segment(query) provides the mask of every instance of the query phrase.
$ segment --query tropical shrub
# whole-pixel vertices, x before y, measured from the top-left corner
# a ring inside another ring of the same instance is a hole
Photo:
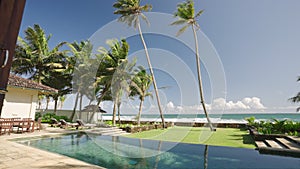
[[[53,113],[47,113],[43,115],[42,118],[42,123],[50,123],[51,122],[51,118],[54,118],[59,121],[61,119],[63,119],[68,122],[72,122],[71,121],[67,116],[58,116]]]
[[[300,130],[300,122],[295,122],[291,120],[281,120],[273,119],[270,121],[266,121],[260,120],[262,121],[255,120],[254,116],[246,119],[248,122],[249,126],[251,126],[256,129],[259,133],[266,134],[286,134],[296,136],[300,135],[298,134]]]

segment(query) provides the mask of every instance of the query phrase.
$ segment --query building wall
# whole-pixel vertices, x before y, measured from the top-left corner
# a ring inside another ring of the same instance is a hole
[[[18,117],[25,118],[33,118],[33,120],[35,116],[35,112],[38,100],[38,91],[36,90],[25,89],[8,87],[7,89],[8,91],[6,94],[2,111],[1,117],[4,118]]]

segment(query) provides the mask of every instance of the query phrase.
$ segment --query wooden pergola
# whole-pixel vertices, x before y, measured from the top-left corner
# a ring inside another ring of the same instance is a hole
[[[18,34],[19,32],[20,24],[22,19],[23,13],[24,8],[26,0],[0,0],[0,117],[2,111],[3,103],[5,96],[9,74],[12,63],[14,53]]]

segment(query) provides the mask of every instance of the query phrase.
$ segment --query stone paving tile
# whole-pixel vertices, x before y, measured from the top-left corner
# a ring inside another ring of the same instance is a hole
[[[60,129],[51,129],[51,131],[38,131],[33,133],[4,135],[0,136],[0,169],[59,169],[64,169],[68,168],[77,169],[98,169],[102,167],[95,166],[72,158],[61,155],[49,152],[31,147],[19,144],[9,140],[9,139],[27,137],[46,135],[56,135],[65,131]]]

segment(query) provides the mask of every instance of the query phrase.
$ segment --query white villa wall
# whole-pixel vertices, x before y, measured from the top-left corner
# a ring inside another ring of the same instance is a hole
[[[35,112],[38,100],[38,91],[36,90],[18,88],[8,87],[7,89],[8,91],[5,96],[4,103],[1,116],[3,118],[10,118],[14,117],[29,118],[33,118],[33,120],[35,116]]]

